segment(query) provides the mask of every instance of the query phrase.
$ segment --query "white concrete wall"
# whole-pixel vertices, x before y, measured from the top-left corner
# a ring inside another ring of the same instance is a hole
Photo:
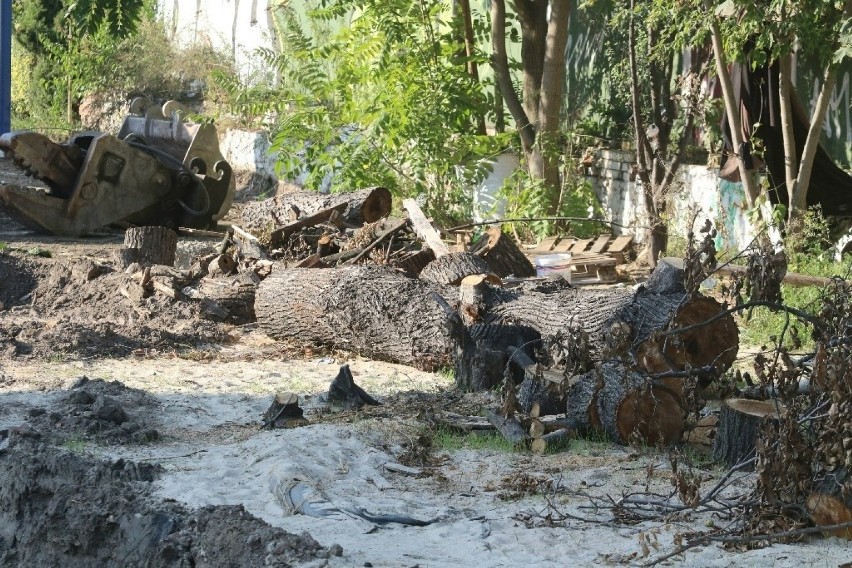
[[[718,179],[718,170],[699,165],[682,165],[678,172],[675,191],[669,195],[671,217],[669,223],[669,234],[686,237],[690,229],[697,230],[703,226],[705,219],[711,219],[718,232],[716,243],[717,248],[743,248],[751,242],[754,233],[745,208],[745,196],[741,184]],[[613,231],[617,234],[629,232],[640,242],[644,239],[644,227],[648,227],[648,217],[645,210],[641,183],[631,170],[635,161],[633,151],[609,150],[599,150],[595,167],[589,169],[588,177],[604,210],[605,218],[625,227],[614,226]],[[695,227],[688,227],[695,212]]]
[[[273,48],[275,44],[271,12],[268,0],[159,0],[159,9],[177,44],[184,47],[198,44],[207,45],[229,54],[234,59],[240,78],[244,81],[252,83],[270,79],[271,72],[255,54],[258,47]]]

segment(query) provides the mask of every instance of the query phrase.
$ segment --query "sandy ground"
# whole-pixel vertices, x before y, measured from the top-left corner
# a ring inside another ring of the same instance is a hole
[[[438,393],[452,387],[449,375],[420,372],[408,367],[359,359],[348,360],[357,383],[388,405],[364,412],[339,415],[318,412],[314,397],[326,390],[343,359],[337,354],[286,351],[248,325],[228,331],[235,341],[226,346],[173,346],[169,349],[136,349],[133,356],[117,358],[86,352],[0,357],[0,432],[48,415],[61,435],[70,389],[82,378],[116,381],[149,394],[129,397],[123,405],[130,417],[158,430],[159,440],[147,443],[108,443],[69,432],[60,446],[67,452],[105,460],[123,459],[162,467],[152,486],[156,496],[192,507],[239,504],[262,520],[293,533],[307,532],[323,546],[341,545],[343,554],[318,561],[336,567],[563,566],[641,565],[673,549],[676,534],[704,530],[713,523],[723,524],[725,520],[686,514],[667,523],[613,524],[608,512],[590,510],[588,496],[620,496],[623,492],[653,490],[667,493],[671,490],[668,460],[664,456],[595,442],[576,442],[565,452],[542,456],[490,448],[436,449],[421,475],[411,476],[392,471],[407,450],[418,447],[423,413],[428,414],[437,399],[411,393]],[[852,549],[846,541],[818,538],[805,542],[734,553],[715,545],[694,549],[664,564],[703,567],[754,566],[834,568],[852,560]],[[106,263],[122,241],[115,234],[79,241],[35,237],[0,216],[0,239],[14,248],[46,247],[59,260],[89,256]],[[279,390],[298,393],[312,425],[292,430],[260,430],[261,416]],[[547,526],[542,517],[551,511],[596,521],[567,520],[559,526]],[[407,518],[424,526],[379,522],[383,515]],[[717,468],[701,471],[705,488],[723,473]],[[748,491],[754,482],[746,475],[729,490]],[[314,511],[326,515],[317,517],[302,513]],[[642,541],[655,545],[645,551]]]
[[[310,410],[311,396],[323,392],[339,368],[333,359],[289,360],[279,357],[249,358],[271,342],[253,332],[237,345],[221,350],[216,357],[146,357],[60,361],[5,361],[0,364],[0,430],[25,422],[32,406],[55,410],[58,399],[80,378],[116,380],[154,395],[158,405],[126,409],[143,415],[162,434],[159,442],[146,445],[106,445],[83,440],[68,447],[95,457],[160,464],[165,469],[155,484],[155,495],[191,506],[243,504],[246,510],[273,525],[294,533],[309,532],[322,546],[342,545],[343,556],[328,560],[330,566],[557,566],[638,565],[672,549],[675,533],[706,527],[710,517],[687,517],[667,523],[625,526],[569,521],[566,526],[528,528],[524,520],[546,510],[549,498],[560,512],[605,520],[608,515],[581,508],[589,503],[583,494],[606,495],[650,487],[665,491],[669,483],[665,457],[596,443],[577,444],[566,452],[541,457],[492,449],[440,450],[438,465],[417,478],[388,470],[385,464],[397,462],[407,440],[416,430],[412,423],[415,409],[401,417],[389,413],[338,420],[307,413],[317,424],[290,430],[259,430],[260,418],[275,391],[297,391]],[[815,539],[809,542],[734,553],[713,545],[696,549],[669,563],[696,566],[837,566],[852,559],[849,543],[835,539]],[[372,394],[387,399],[402,391],[436,392],[452,386],[448,376],[420,372],[407,367],[356,359],[349,362],[357,382]],[[312,503],[335,508],[335,514],[318,518],[296,513],[286,498],[287,490],[297,485]],[[343,509],[404,516],[431,523],[425,526],[381,525],[339,510]],[[511,494],[521,473],[557,488],[512,500]],[[644,556],[639,537],[642,533],[655,537],[659,550]],[[745,478],[732,489],[747,489],[751,480]],[[712,470],[705,473],[708,483],[721,472]],[[656,472],[648,479],[649,463]]]

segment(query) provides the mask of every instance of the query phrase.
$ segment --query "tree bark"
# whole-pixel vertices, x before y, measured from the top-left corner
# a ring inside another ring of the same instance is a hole
[[[434,290],[424,281],[407,277],[388,267],[360,266],[320,270],[304,269],[285,270],[279,266],[259,286],[256,294],[255,309],[260,327],[273,338],[303,344],[320,345],[354,351],[369,357],[411,365],[424,370],[433,371],[452,365],[454,346],[446,316],[432,295]]]
[[[510,72],[505,40],[506,32],[506,10],[504,0],[493,0],[491,4],[492,40],[492,51],[491,62],[495,73],[496,83],[509,111],[515,122],[525,154],[530,152],[535,142],[536,132],[529,116],[525,111],[520,98],[515,90]]]
[[[781,57],[779,63],[779,98],[781,129],[784,149],[785,181],[789,201],[791,205],[790,218],[792,218],[792,205],[795,201],[794,197],[797,193],[795,188],[798,169],[797,164],[797,150],[794,131],[794,122],[791,99],[792,93],[792,54],[788,52]]]
[[[837,77],[837,64],[831,64],[826,70],[821,90],[811,119],[805,144],[800,161],[800,166],[792,190],[787,189],[790,196],[790,219],[794,220],[797,215],[803,214],[807,207],[807,197],[814,161],[825,116]]]
[[[436,284],[457,286],[467,276],[478,274],[486,274],[490,272],[490,268],[487,262],[477,255],[467,252],[451,253],[437,258],[428,264],[420,273],[420,278]]]
[[[135,262],[143,266],[159,265],[174,266],[177,243],[177,235],[173,230],[158,226],[132,227],[125,232],[124,247],[120,252],[120,262],[123,269]]]
[[[342,203],[348,204],[341,218],[348,224],[358,226],[376,221],[388,215],[392,207],[392,196],[386,188],[374,187],[346,193],[328,194],[309,192],[282,194],[263,201],[245,204],[241,210],[242,224],[249,229],[260,229],[273,228],[289,224],[294,220],[289,217],[294,208],[299,211],[299,216],[310,216],[321,211],[333,208]]]
[[[504,233],[497,227],[491,227],[483,234],[470,249],[470,252],[482,257],[487,263],[491,272],[503,278],[513,275],[520,278],[534,276],[536,272],[535,268],[529,260],[518,247],[512,237]]]
[[[238,325],[254,322],[256,318],[254,308],[257,285],[250,279],[242,275],[231,277],[206,277],[201,279],[196,287],[199,297],[215,302],[221,308],[225,310],[228,314],[223,314],[217,310],[213,315],[230,323]]]
[[[774,401],[760,401],[745,399],[727,399],[722,403],[713,451],[713,459],[732,467],[755,452],[755,443],[760,430],[761,423],[765,418],[778,419],[778,410]]]

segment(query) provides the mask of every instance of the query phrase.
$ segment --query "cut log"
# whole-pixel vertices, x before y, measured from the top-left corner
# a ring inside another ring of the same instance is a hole
[[[443,412],[432,416],[431,417],[432,422],[437,426],[448,429],[463,432],[490,431],[494,431],[495,427],[485,418],[481,416],[470,416],[447,412]]]
[[[452,362],[454,346],[445,314],[432,295],[432,290],[426,282],[408,277],[388,267],[361,265],[323,270],[277,268],[258,287],[255,304],[259,326],[273,338],[305,344],[317,344],[351,350],[373,358],[401,363],[432,371],[449,366]]]
[[[207,274],[213,277],[229,276],[236,268],[236,263],[231,255],[225,254],[220,254],[213,258],[207,265]]]
[[[549,370],[539,369],[537,364],[523,351],[512,346],[508,351],[512,356],[510,360],[524,371],[524,377],[518,391],[518,400],[522,411],[532,415],[537,408],[537,415],[547,415],[560,413],[564,411],[566,403],[565,393],[566,389],[566,379],[561,373]]]
[[[457,253],[450,253],[440,256],[426,266],[420,274],[420,278],[436,284],[458,286],[466,276],[488,273],[490,269],[486,261],[480,257],[468,252],[461,252]]]
[[[292,234],[304,228],[309,228],[328,221],[334,213],[341,214],[345,212],[348,206],[348,202],[342,202],[331,207],[322,210],[298,220],[287,224],[272,231],[270,235],[270,247],[277,248]]]
[[[415,199],[404,199],[403,206],[408,212],[414,231],[426,244],[433,252],[437,259],[450,253],[449,249],[446,244],[442,241],[440,234],[431,224],[425,216],[417,203]]]
[[[559,449],[564,448],[576,437],[576,433],[566,427],[558,430],[545,434],[538,438],[533,439],[530,444],[531,451],[536,454],[543,454],[550,451],[555,451]]]
[[[381,404],[355,383],[348,364],[344,364],[340,368],[339,372],[330,384],[327,396],[327,401],[333,406],[340,407],[346,410],[358,409],[366,405],[376,406]]]
[[[291,222],[290,213],[295,208],[304,216],[310,216],[318,212],[334,208],[342,203],[347,203],[346,208],[342,215],[343,220],[350,225],[357,226],[377,221],[390,213],[392,206],[392,196],[386,188],[374,187],[346,193],[327,194],[308,192],[281,194],[263,201],[244,204],[241,211],[242,222],[245,227],[252,229],[263,229],[285,225]]]
[[[169,266],[174,266],[177,244],[177,233],[170,229],[158,226],[148,226],[130,228],[125,232],[124,247],[119,253],[119,261],[123,270],[134,262],[144,266],[149,266],[157,264]]]
[[[847,469],[843,468],[827,473],[815,481],[813,491],[807,501],[807,509],[816,525],[834,525],[852,522],[852,480]],[[832,531],[827,535],[852,540],[852,527]]]
[[[465,324],[470,325],[479,321],[482,313],[485,307],[485,294],[490,284],[498,286],[502,283],[497,276],[490,274],[467,275],[460,283],[459,290],[459,311]]]
[[[198,297],[212,301],[225,313],[224,318],[222,311],[214,309],[207,312],[216,319],[223,319],[228,322],[239,325],[255,321],[254,301],[257,285],[251,280],[243,275],[221,278],[205,277],[199,281],[192,296]]]
[[[587,359],[600,361],[612,357],[623,358],[650,374],[713,366],[719,375],[734,362],[738,347],[738,329],[732,316],[726,315],[708,324],[683,332],[673,330],[708,321],[724,310],[719,303],[708,297],[689,297],[681,293],[659,293],[647,287],[634,291],[624,288],[602,289],[573,288],[555,283],[545,283],[541,285],[523,286],[512,289],[490,289],[486,297],[486,318],[495,323],[511,322],[535,329],[544,337],[560,334],[566,337],[579,330],[585,333],[588,339]]]
[[[271,405],[264,415],[263,422],[263,428],[293,428],[309,424],[308,420],[304,418],[303,410],[299,405],[298,396],[290,392],[282,392],[276,394]]]
[[[426,248],[406,255],[402,257],[391,260],[390,265],[403,271],[412,276],[418,276],[426,266],[436,258],[431,249]]]
[[[487,413],[487,420],[500,432],[503,437],[515,447],[521,447],[526,445],[529,438],[526,430],[520,422],[513,416],[506,417],[490,409]]]
[[[567,394],[566,423],[570,429],[583,433],[598,430],[605,432],[613,441],[623,444],[638,442],[643,444],[667,446],[679,442],[683,434],[685,413],[678,396],[664,385],[642,374],[628,370],[620,362],[609,362],[595,366],[594,370],[574,378]]]
[[[778,407],[774,401],[761,401],[746,399],[726,399],[721,405],[716,435],[713,448],[713,459],[722,462],[731,467],[754,455],[756,440],[760,430],[761,423],[766,419],[773,420],[779,418]]]
[[[536,269],[519,248],[512,237],[502,232],[499,227],[491,227],[483,234],[470,249],[470,252],[482,257],[487,263],[493,273],[501,277],[513,276],[518,277],[530,277],[536,275]]]

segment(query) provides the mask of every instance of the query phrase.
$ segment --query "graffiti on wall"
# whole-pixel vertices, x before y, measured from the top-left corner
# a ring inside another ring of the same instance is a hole
[[[849,168],[852,164],[852,109],[850,109],[850,70],[848,65],[842,67],[839,72],[836,84],[830,97],[822,132],[822,144],[833,158],[844,167]],[[811,113],[815,107],[821,86],[821,80],[813,77],[808,83],[809,101],[809,109]]]

